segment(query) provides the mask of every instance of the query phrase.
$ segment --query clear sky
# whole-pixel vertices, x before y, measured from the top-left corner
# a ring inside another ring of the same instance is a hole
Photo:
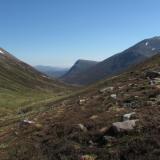
[[[0,46],[4,48],[22,60],[32,65],[36,65],[40,64],[44,65],[63,66],[70,66],[78,59],[83,59],[102,60],[129,47],[135,43],[143,39],[155,36],[160,36],[160,0],[0,0]]]

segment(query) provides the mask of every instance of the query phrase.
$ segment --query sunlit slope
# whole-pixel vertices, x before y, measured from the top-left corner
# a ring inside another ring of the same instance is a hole
[[[4,107],[8,108],[10,107],[28,103],[31,102],[40,100],[44,98],[54,97],[55,96],[64,94],[65,92],[69,90],[69,87],[68,87],[62,83],[56,80],[48,78],[47,76],[39,72],[33,68],[29,65],[19,60],[6,51],[4,49],[0,48],[0,107]]]

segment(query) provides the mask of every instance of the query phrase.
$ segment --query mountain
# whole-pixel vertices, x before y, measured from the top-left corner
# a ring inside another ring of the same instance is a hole
[[[51,77],[53,77],[58,78],[62,76],[66,73],[68,73],[66,72],[70,69],[66,68],[62,68],[50,66],[36,65],[38,66],[35,66],[36,69],[41,72]]]
[[[78,74],[70,80],[71,79],[63,79],[65,82],[73,84],[86,85],[93,83],[99,80],[103,79],[107,77],[112,76],[124,71],[133,65],[137,64],[154,55],[160,50],[160,37],[154,37],[152,38],[143,40],[130,48],[122,52],[112,56],[113,57],[108,58],[103,61],[84,71]]]
[[[0,133],[1,141],[0,156],[6,160],[19,160],[23,159],[40,160],[44,159],[47,160],[54,160],[65,159],[76,160],[80,159],[93,160],[159,160],[160,136],[159,132],[160,114],[160,54],[146,60],[142,63],[119,75],[102,81],[86,88],[71,96],[59,102],[47,104],[45,112],[40,112],[29,118],[29,120],[24,119],[14,124],[7,129],[3,129]]]
[[[94,66],[99,62],[94,61],[86,60],[79,59],[81,60],[76,61],[76,62],[71,68],[68,72],[61,77],[61,80],[65,81],[65,82],[74,84],[76,78],[77,79],[78,79],[80,74]]]
[[[63,83],[57,80],[49,78],[48,76],[39,72],[35,69],[29,65],[21,61],[6,51],[4,49],[0,48],[0,100],[1,98],[0,105],[0,109],[5,108],[21,107],[25,106],[26,105],[35,101],[40,101],[40,100],[53,97],[58,94],[63,94],[67,90],[69,90],[69,86],[64,85]]]

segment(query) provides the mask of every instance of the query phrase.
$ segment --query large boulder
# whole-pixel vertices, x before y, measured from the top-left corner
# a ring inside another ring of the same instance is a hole
[[[129,132],[134,130],[136,126],[136,122],[140,121],[137,119],[135,120],[129,120],[122,122],[116,122],[112,124],[112,127],[111,127],[114,133],[120,133]]]

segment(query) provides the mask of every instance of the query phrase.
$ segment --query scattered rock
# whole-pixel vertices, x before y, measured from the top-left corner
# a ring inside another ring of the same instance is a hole
[[[82,105],[86,103],[86,99],[80,99],[79,102],[80,105]]]
[[[78,124],[78,126],[83,132],[87,132],[87,128],[82,124]]]
[[[85,155],[81,156],[80,160],[96,160],[96,156],[92,155]]]
[[[134,87],[136,85],[132,83],[131,83],[127,85],[129,86],[127,87]]]
[[[107,132],[108,128],[109,127],[104,127],[99,130],[99,131],[101,134],[105,134]]]
[[[19,125],[20,127],[24,127],[35,124],[35,122],[27,120],[22,120],[24,121],[21,121]]]
[[[125,86],[119,86],[118,89],[121,90],[125,88],[127,86],[123,85]]]
[[[22,122],[25,124],[34,124],[35,122],[28,120],[23,120]]]
[[[148,77],[147,77],[151,86],[154,86],[155,84],[154,80],[153,80]]]
[[[92,120],[97,119],[99,117],[96,115],[94,115],[89,118]]]
[[[89,141],[90,147],[96,146],[98,144],[96,143],[95,143],[91,140]]]
[[[110,86],[112,87],[107,87],[100,90],[99,92],[101,93],[110,92],[114,90],[114,87]]]
[[[134,129],[136,126],[136,122],[140,120],[137,119],[135,120],[129,120],[122,122],[116,122],[112,124],[112,127],[111,127],[114,132],[115,133],[119,133],[128,132],[134,130]]]
[[[130,113],[123,115],[123,121],[126,121],[132,119],[130,118],[133,118],[131,117],[137,113],[134,112]]]
[[[114,99],[117,99],[117,95],[115,94],[111,94],[110,97]]]

